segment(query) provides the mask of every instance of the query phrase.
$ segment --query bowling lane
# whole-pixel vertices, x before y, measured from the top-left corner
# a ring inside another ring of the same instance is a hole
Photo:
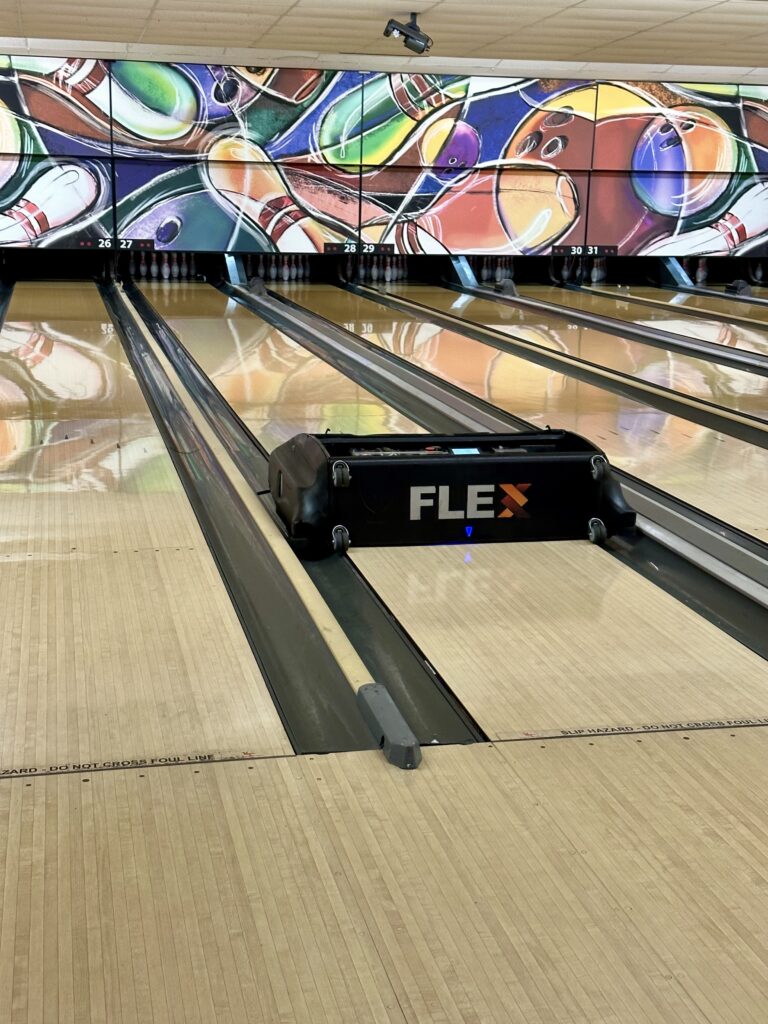
[[[722,298],[648,286],[629,286],[629,288],[613,286],[602,283],[593,287],[596,291],[615,297],[626,295],[658,304],[665,309],[673,305],[675,309],[692,309],[710,313],[713,317],[736,318],[741,322],[748,321],[748,326],[768,330],[768,309],[742,303],[736,299]]]
[[[243,421],[269,451],[302,430],[319,433],[326,431],[365,434],[381,432],[419,432],[423,429],[292,340],[209,285],[193,283],[177,284],[142,283],[140,287]]]
[[[2,769],[176,758],[207,754],[240,755],[245,750],[264,756],[292,751],[202,534],[102,302],[93,284],[17,284],[0,337],[0,578],[4,610],[0,633],[0,765]]]
[[[622,337],[567,321],[567,310],[561,315],[531,310],[468,295],[459,295],[447,289],[409,284],[390,289],[395,293],[441,311],[556,351],[635,377],[639,380],[763,419],[768,418],[768,378]]]
[[[616,724],[757,712],[768,705],[762,661],[604,552],[586,543],[352,550],[354,560],[464,704],[492,737],[508,737],[527,730],[593,726],[607,718]],[[206,285],[168,286],[145,286],[146,293],[220,389],[265,444],[272,445],[299,430],[372,428],[398,432],[414,426],[240,306],[232,306],[225,296]],[[516,609],[522,628],[509,629],[510,607]],[[654,664],[648,672],[643,666],[646,651],[654,651]],[[679,642],[681,634],[690,639],[695,655]],[[514,686],[510,682],[509,665],[515,665]],[[362,418],[360,403],[372,411]],[[498,600],[500,579],[506,598]]]
[[[613,464],[761,539],[768,540],[768,451],[603,390],[452,332],[331,286],[283,286],[290,297],[322,315],[484,399],[541,427],[547,425],[574,430],[602,446]]]
[[[518,288],[521,297],[542,300],[587,313],[615,318],[633,324],[660,329],[689,338],[761,354],[768,355],[768,323],[763,325],[756,321],[753,327],[720,319],[714,312],[711,320],[685,314],[685,309],[691,296],[683,292],[672,293],[650,288],[645,290],[656,295],[659,305],[651,306],[631,300],[631,295],[638,295],[643,289],[637,288],[616,290],[602,295],[588,290],[565,289],[551,286],[523,285]]]

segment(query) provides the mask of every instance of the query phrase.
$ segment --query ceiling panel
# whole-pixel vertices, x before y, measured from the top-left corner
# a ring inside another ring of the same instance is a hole
[[[464,71],[516,73],[516,68],[537,63],[537,74],[553,75],[559,63],[565,76],[589,65],[599,77],[601,63],[615,69],[624,64],[643,65],[645,77],[669,77],[669,66],[715,67],[717,79],[767,78],[768,0],[574,0],[422,0],[419,24],[435,40],[431,55],[413,58],[397,40],[383,38],[382,30],[389,16],[407,20],[408,9],[383,0],[145,0],[3,0],[3,30],[8,33],[0,47],[10,52],[96,53],[163,59],[193,59],[212,62],[319,64],[325,66],[447,70],[445,61],[464,58]]]

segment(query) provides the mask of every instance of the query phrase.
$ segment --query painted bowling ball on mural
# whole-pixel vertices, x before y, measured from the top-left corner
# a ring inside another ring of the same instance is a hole
[[[119,223],[120,237],[153,240],[156,250],[203,251],[222,251],[242,249],[248,251],[266,251],[272,248],[267,238],[216,204],[208,192],[201,190],[183,195],[160,200],[145,210]]]
[[[553,167],[571,170],[588,168],[590,163],[594,121],[574,111],[572,106],[566,105],[556,109],[539,109],[522,122],[508,144],[504,158],[525,162],[543,162]]]
[[[419,142],[419,152],[422,164],[430,169],[435,176],[442,181],[449,182],[475,167],[480,153],[480,138],[475,128],[463,121],[458,121],[451,117],[442,117],[430,124]]]
[[[731,175],[737,170],[739,158],[738,145],[728,125],[712,112],[693,106],[683,106],[670,109],[649,118],[634,148],[631,161],[632,182],[634,190],[648,208],[664,215],[683,218],[696,216],[717,204],[730,185]]]
[[[518,252],[528,254],[538,251],[552,244],[572,226],[578,214],[579,202],[574,184],[567,175],[548,168],[532,169],[518,165],[501,169],[498,174],[496,204],[502,224],[509,239]]]

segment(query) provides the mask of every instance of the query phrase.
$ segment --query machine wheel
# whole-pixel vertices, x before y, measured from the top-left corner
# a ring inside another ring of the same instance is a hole
[[[603,521],[598,518],[591,518],[588,523],[588,538],[591,543],[596,544],[604,543],[607,539],[608,535],[607,529]]]
[[[348,549],[350,545],[350,537],[349,532],[345,526],[341,525],[336,525],[332,531],[332,542],[334,552],[341,554],[345,553]]]
[[[602,480],[606,473],[607,463],[604,457],[598,455],[591,457],[591,473],[594,480],[598,481]]]
[[[332,467],[332,482],[335,487],[341,488],[345,488],[349,486],[351,478],[351,474],[348,464],[342,461],[336,461]]]

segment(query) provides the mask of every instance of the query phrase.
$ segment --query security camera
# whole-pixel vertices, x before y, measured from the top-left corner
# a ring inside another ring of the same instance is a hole
[[[405,47],[418,55],[429,51],[433,42],[431,38],[421,31],[417,23],[417,13],[411,13],[410,21],[404,24],[392,19],[388,21],[384,31],[384,36],[398,38],[402,36]]]

